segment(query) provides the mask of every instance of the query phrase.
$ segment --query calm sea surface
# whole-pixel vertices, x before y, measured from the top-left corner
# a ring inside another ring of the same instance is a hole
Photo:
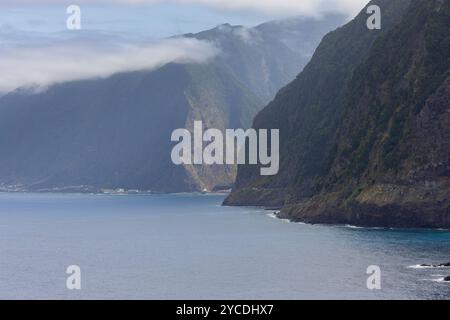
[[[359,229],[339,226],[315,226],[290,223],[269,217],[268,212],[258,209],[221,207],[223,195],[174,195],[152,196],[135,195],[119,196],[97,195],[23,194],[0,194],[0,299],[315,299],[450,299],[450,284],[437,281],[442,277],[450,275],[450,268],[434,269],[407,268],[422,263],[437,263],[450,262],[450,233],[445,231]],[[66,268],[70,265],[80,265],[82,290],[74,291],[66,290]],[[366,285],[366,268],[374,264],[381,268],[381,290],[369,291]]]

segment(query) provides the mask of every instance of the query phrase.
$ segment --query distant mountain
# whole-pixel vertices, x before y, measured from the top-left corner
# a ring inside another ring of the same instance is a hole
[[[220,54],[208,64],[169,64],[157,70],[118,74],[108,78],[57,84],[42,92],[35,93],[21,89],[0,97],[0,188],[8,190],[93,191],[121,188],[169,192],[196,191],[231,186],[236,174],[236,166],[174,166],[170,158],[173,143],[169,141],[172,131],[178,128],[191,129],[195,120],[201,120],[210,128],[249,128],[255,114],[274,97],[276,91],[293,79],[306,63],[323,35],[343,21],[343,17],[331,16],[323,20],[293,19],[286,22],[272,22],[253,28],[225,25],[201,33],[183,35],[213,42],[220,50]]]
[[[353,21],[325,37],[311,61],[295,81],[282,90],[271,104],[258,114],[254,123],[255,128],[281,128],[281,163],[279,176],[260,178],[257,166],[239,166],[236,188],[227,200],[225,204],[283,206],[280,217],[312,223],[339,223],[365,226],[450,228],[450,19],[450,2],[439,0],[379,0],[371,2],[382,7],[382,31],[367,31],[365,10]]]

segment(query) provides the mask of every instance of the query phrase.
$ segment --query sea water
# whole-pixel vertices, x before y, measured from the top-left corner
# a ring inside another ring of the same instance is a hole
[[[442,263],[450,261],[450,231],[363,229],[346,226],[328,226],[291,223],[273,218],[273,212],[255,208],[221,207],[225,195],[122,195],[34,194],[2,193],[0,197],[0,299],[446,299],[450,298],[450,284],[438,280],[450,275],[450,268],[414,268],[422,263]],[[81,290],[68,290],[66,286],[67,266],[78,265],[81,271]],[[380,268],[381,290],[368,290],[366,268],[374,265]]]

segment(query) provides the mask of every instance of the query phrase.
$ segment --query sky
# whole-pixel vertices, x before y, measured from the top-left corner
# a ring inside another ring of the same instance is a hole
[[[193,33],[212,28],[223,23],[250,27],[271,20],[297,16],[320,18],[326,13],[343,13],[352,18],[369,0],[107,0],[0,0],[0,71],[2,75],[0,82],[0,94],[22,87],[47,86],[58,82],[97,77],[105,77],[117,72],[156,68],[160,65],[174,61],[194,61],[201,63],[210,59],[219,52],[212,44],[198,41],[168,40],[164,38],[179,34]],[[66,21],[69,16],[65,11],[70,4],[77,4],[81,9],[81,30],[67,30]]]

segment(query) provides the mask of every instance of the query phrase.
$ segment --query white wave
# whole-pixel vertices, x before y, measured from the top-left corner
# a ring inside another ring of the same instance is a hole
[[[291,220],[287,219],[280,218],[276,215],[280,212],[273,212],[275,213],[270,213],[266,215],[269,217],[283,222],[290,223],[294,223]],[[303,223],[297,223],[300,224],[305,224]]]
[[[425,265],[411,265],[413,266],[408,266],[408,268],[413,269],[441,269],[448,268],[450,267],[442,266]]]
[[[338,225],[336,226],[346,228],[352,229],[356,229],[373,230],[395,230],[395,228],[391,228],[377,227],[366,227],[356,226],[348,224],[346,225]]]
[[[450,284],[450,281],[445,281],[445,279],[443,276],[442,278],[434,279],[429,279],[434,282],[443,283]]]
[[[366,229],[364,227],[360,227],[351,225],[345,225],[344,227],[352,229]]]
[[[411,265],[413,266],[409,266],[406,268],[415,269],[432,269],[435,267],[431,266],[415,265]]]

